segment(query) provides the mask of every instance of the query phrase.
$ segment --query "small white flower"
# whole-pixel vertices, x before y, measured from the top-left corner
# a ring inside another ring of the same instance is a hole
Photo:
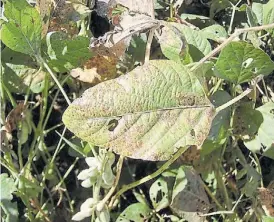
[[[93,177],[97,175],[98,173],[98,169],[96,168],[88,168],[90,169],[86,169],[82,171],[81,171],[77,177],[79,180],[85,180],[91,178],[89,177]]]
[[[72,218],[72,220],[79,221],[83,220],[84,218],[89,217],[91,216],[93,211],[94,211],[94,208],[96,204],[96,201],[92,198],[88,198],[81,206],[80,208],[80,212],[76,213]]]
[[[85,158],[85,160],[86,162],[90,168],[99,168],[101,164],[98,160],[97,158],[93,157],[89,157]]]
[[[72,220],[76,221],[80,221],[86,218],[87,217],[91,216],[92,214],[92,209],[91,211],[83,212],[81,212],[81,211],[75,214],[72,218]]]
[[[81,184],[82,186],[86,188],[90,188],[91,186],[95,184],[96,180],[96,178],[94,177],[92,178],[91,178],[84,180]]]

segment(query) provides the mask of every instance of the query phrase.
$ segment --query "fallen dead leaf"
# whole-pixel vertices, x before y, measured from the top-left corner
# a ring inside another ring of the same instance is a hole
[[[13,109],[12,109],[6,118],[5,126],[5,130],[9,133],[16,129],[16,125],[22,120],[24,116],[23,113],[25,111],[27,107],[24,103],[20,103]]]
[[[123,55],[125,51],[128,46],[132,36],[135,34],[146,31],[150,29],[158,26],[159,24],[158,20],[153,19],[149,16],[142,14],[134,14],[126,12],[121,15],[121,19],[119,25],[115,26],[114,30],[106,33],[104,36],[92,40],[90,45],[90,49],[97,53],[101,55],[111,56],[115,56],[119,58]]]
[[[116,67],[117,59],[114,57],[109,57],[98,55],[96,55],[87,61],[83,66],[83,68],[78,68],[71,70],[70,75],[75,78],[83,82],[94,84],[97,84],[104,81],[115,78],[117,72]]]

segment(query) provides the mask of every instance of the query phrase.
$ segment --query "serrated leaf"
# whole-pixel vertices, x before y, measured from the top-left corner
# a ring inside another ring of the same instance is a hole
[[[82,65],[87,60],[93,56],[92,52],[90,52],[88,48],[89,42],[89,38],[81,36],[74,38],[70,39],[65,33],[59,32],[52,32],[47,34],[46,38],[46,42],[43,43],[42,47],[43,53],[50,67],[54,69],[57,72],[64,72],[69,71],[74,68]]]
[[[15,51],[34,56],[40,55],[41,38],[41,34],[42,28],[40,16],[37,10],[31,6],[24,0],[10,0],[5,2],[5,6],[4,4],[5,9],[4,14],[8,21],[7,23],[4,23],[1,31],[2,33],[1,39],[4,43],[8,47]]]
[[[159,60],[157,61],[151,61],[146,65],[138,67],[126,75],[120,77],[100,84],[85,91],[81,98],[76,99],[68,108],[63,115],[63,120],[66,126],[80,138],[98,146],[111,148],[116,153],[133,158],[148,160],[167,160],[181,147],[193,145],[200,146],[206,137],[210,128],[211,122],[215,114],[215,110],[210,102],[207,98],[203,88],[197,77],[184,66],[169,60]]]
[[[274,121],[274,102],[270,102],[256,109],[256,113],[249,120],[254,124],[256,124],[257,128],[257,133],[254,137],[249,140],[244,141],[245,146],[252,151],[255,152],[259,153],[270,158],[274,159],[274,133],[273,129]],[[245,113],[245,115],[249,115],[249,113]],[[253,129],[252,133],[253,131],[254,133],[254,128],[250,128]]]
[[[203,221],[203,218],[199,216],[199,212],[203,214],[208,212],[209,208],[209,201],[207,195],[205,191],[200,177],[195,171],[192,167],[183,166],[178,169],[178,173],[175,182],[172,195],[172,202],[170,206],[172,210],[178,215],[183,218],[189,221]]]
[[[152,211],[148,206],[142,203],[134,203],[136,204],[132,204],[125,209],[119,216],[116,221],[117,222],[137,222],[144,221],[148,220]]]
[[[161,177],[162,178],[157,179],[151,186],[149,192],[149,194],[153,207],[156,211],[157,212],[162,209],[166,208],[169,204],[169,195],[167,182]]]
[[[260,49],[255,48],[254,46],[246,42],[232,42],[222,50],[215,67],[216,75],[219,77],[232,82],[238,84],[249,81],[254,78],[260,75],[267,75],[271,73],[274,68],[274,64],[266,53]]]
[[[2,65],[1,63],[2,69],[1,68],[2,76],[2,80],[5,85],[9,90],[10,92],[17,93],[25,93],[31,81],[30,89],[35,93],[38,93],[42,91],[44,84],[44,78],[46,74],[44,71],[40,70],[36,62],[29,56],[25,54],[13,51],[6,46],[2,51]]]
[[[177,28],[184,36],[189,48],[189,53],[193,60],[194,61],[198,61],[211,51],[211,46],[208,40],[204,37],[200,31],[194,30],[189,27],[188,26],[177,23],[171,23],[169,24]]]

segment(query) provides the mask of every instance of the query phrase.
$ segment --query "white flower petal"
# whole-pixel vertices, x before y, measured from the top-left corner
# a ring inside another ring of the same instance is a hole
[[[81,211],[93,210],[91,208],[95,206],[96,202],[93,198],[88,198],[81,206],[81,208],[80,206]]]
[[[85,158],[86,163],[88,164],[90,168],[99,168],[97,167],[101,164],[100,163],[97,159],[98,158],[92,157],[89,157]]]
[[[95,169],[89,168],[90,169],[86,169],[82,171],[81,171],[77,177],[79,180],[85,180],[89,178],[97,175],[98,171],[99,170]]]
[[[92,214],[92,210],[90,211],[81,211],[75,214],[72,218],[72,220],[79,221],[80,221],[86,218],[87,217],[91,216]]]
[[[85,188],[90,188],[95,182],[95,180],[91,180],[90,178],[85,180],[81,183],[81,186]]]

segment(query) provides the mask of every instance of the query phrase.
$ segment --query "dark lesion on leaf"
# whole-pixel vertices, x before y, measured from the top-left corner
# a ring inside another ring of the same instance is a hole
[[[118,126],[119,122],[117,119],[111,119],[108,123],[108,130],[110,131],[114,131],[114,129]]]

